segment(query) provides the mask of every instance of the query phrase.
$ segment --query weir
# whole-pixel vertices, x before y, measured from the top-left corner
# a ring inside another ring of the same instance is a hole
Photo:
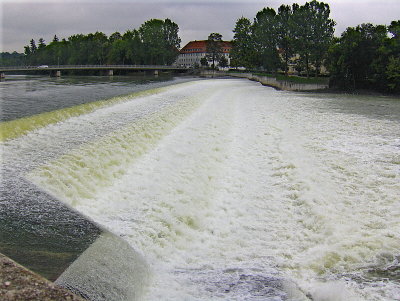
[[[142,257],[124,241],[101,227],[92,221],[71,209],[23,178],[3,171],[0,207],[0,252],[31,270],[89,300],[134,300],[139,295],[147,279],[147,265]]]
[[[84,109],[50,123],[48,114],[41,117],[47,120],[26,131],[22,131],[23,123],[13,123],[19,134],[3,142],[4,156],[1,211],[1,244],[10,256],[36,263],[31,266],[63,286],[90,300],[271,300],[288,301],[337,299],[396,300],[399,290],[397,275],[399,242],[398,204],[399,178],[398,140],[400,107],[398,100],[365,98],[342,95],[291,93],[264,87],[252,81],[229,78],[197,81],[173,86]]]

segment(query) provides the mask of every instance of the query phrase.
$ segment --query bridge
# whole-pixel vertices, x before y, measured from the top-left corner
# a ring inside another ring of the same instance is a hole
[[[106,71],[108,75],[113,75],[114,70],[121,70],[144,71],[153,71],[155,75],[160,71],[186,71],[189,69],[181,66],[161,65],[42,65],[38,66],[0,66],[0,73],[2,78],[4,78],[6,72],[21,72],[44,71],[48,71],[52,72],[56,76],[61,76],[61,71],[78,70],[101,70]]]

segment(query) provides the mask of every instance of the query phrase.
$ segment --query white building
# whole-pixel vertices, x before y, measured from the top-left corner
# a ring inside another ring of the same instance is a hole
[[[201,59],[206,56],[206,48],[207,40],[200,41],[191,41],[180,50],[180,53],[174,65],[189,67],[191,67],[197,64],[201,67]],[[230,66],[230,59],[229,54],[232,47],[232,43],[228,41],[222,41],[222,48],[223,54],[227,60]],[[215,63],[218,65],[218,62]]]

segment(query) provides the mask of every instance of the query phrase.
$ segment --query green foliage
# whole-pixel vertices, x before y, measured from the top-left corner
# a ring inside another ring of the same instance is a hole
[[[52,65],[88,65],[117,64],[146,64],[169,65],[173,63],[179,53],[178,50],[181,41],[178,35],[179,28],[177,24],[168,19],[162,20],[152,19],[142,24],[139,29],[128,30],[123,34],[116,32],[107,37],[104,33],[100,32],[86,34],[76,34],[60,41],[56,35],[50,44],[46,45],[44,40],[41,38],[37,47],[35,42],[32,38],[29,45],[25,46],[25,54],[26,58],[25,63],[29,65],[39,65],[43,64]]]
[[[3,52],[1,53],[0,54],[0,65],[3,66],[21,66],[25,64],[25,55],[21,53],[14,52],[12,53],[7,52]]]
[[[330,12],[329,5],[324,3],[314,0],[301,6],[294,4],[291,6],[285,5],[281,5],[276,13],[274,9],[266,7],[259,11],[254,20],[253,25],[247,18],[240,18],[235,24],[233,46],[231,58],[234,66],[243,66],[247,68],[257,67],[269,72],[275,72],[279,69],[283,69],[287,75],[290,59],[296,54],[300,55],[298,65],[303,67],[309,76],[312,64],[315,68],[317,75],[322,64],[333,36],[335,22],[329,18]]]
[[[253,36],[254,42],[256,49],[256,62],[257,66],[262,67],[265,71],[275,72],[278,68],[280,64],[277,45],[278,43],[277,38],[278,28],[278,24],[275,10],[271,8],[265,8],[260,11],[257,14],[253,24]]]
[[[34,39],[31,39],[30,44],[30,51],[31,53],[35,53],[37,49],[36,43],[35,43]]]
[[[202,66],[208,67],[209,65],[208,61],[206,57],[202,57],[200,60],[201,67]]]
[[[278,21],[277,28],[277,44],[280,50],[281,50],[282,64],[285,75],[288,75],[289,66],[289,62],[291,58],[295,53],[294,52],[295,31],[293,27],[292,20],[293,11],[290,6],[286,5],[282,5],[278,8],[277,23]]]
[[[177,24],[168,19],[164,21],[156,19],[153,19],[146,22],[139,28],[139,32],[145,54],[146,60],[150,64],[160,64],[165,65],[172,64],[175,60],[178,54],[178,50],[181,40],[178,36],[178,31],[179,29]]]
[[[212,62],[212,67],[214,70],[215,66],[215,62],[219,61],[222,56],[223,53],[222,48],[222,35],[218,33],[211,33],[208,37],[208,39],[206,45],[206,56],[207,60]]]
[[[219,66],[223,68],[228,67],[228,61],[226,57],[225,56],[221,56],[218,62]]]
[[[362,24],[356,27],[349,27],[332,45],[329,51],[330,57],[328,66],[332,77],[332,83],[336,86],[349,90],[362,89],[373,89],[392,92],[398,92],[399,82],[398,74],[400,73],[399,63],[400,57],[399,39],[396,31],[397,21],[392,23],[389,29],[394,31],[393,37],[388,37],[388,28],[383,25]]]
[[[233,46],[230,53],[231,61],[231,66],[236,67],[242,66],[249,69],[254,67],[253,61],[255,54],[255,49],[253,40],[252,35],[252,25],[249,19],[243,17],[238,19],[234,30]]]
[[[386,74],[388,82],[388,86],[391,91],[398,93],[400,93],[400,57],[396,57],[392,56],[389,58],[389,62],[386,68]]]
[[[330,10],[329,5],[324,3],[315,0],[306,3],[302,6],[293,3],[292,10],[293,12],[291,29],[293,29],[294,41],[296,52],[300,55],[300,59],[303,66],[305,66],[307,77],[309,77],[311,69],[311,63],[314,67],[317,75],[321,66],[333,37],[335,22],[329,18],[330,14]]]

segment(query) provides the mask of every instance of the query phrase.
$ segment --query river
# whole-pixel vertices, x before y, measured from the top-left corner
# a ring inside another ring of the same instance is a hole
[[[30,120],[35,120],[38,111],[60,110],[81,104],[85,97],[91,101],[151,88],[147,94],[133,95],[21,133],[2,143],[4,164],[50,194],[124,239],[145,258],[151,276],[140,299],[150,300],[400,300],[400,99],[381,96],[362,96],[278,91],[244,79],[229,79],[150,81],[140,84],[117,80],[85,83],[85,78],[74,84],[70,78],[63,83],[40,79],[25,85],[33,87],[32,94],[26,93],[27,103],[13,103],[21,99],[12,81],[0,83],[4,98],[3,120],[32,115]],[[53,107],[54,94],[61,106]]]

